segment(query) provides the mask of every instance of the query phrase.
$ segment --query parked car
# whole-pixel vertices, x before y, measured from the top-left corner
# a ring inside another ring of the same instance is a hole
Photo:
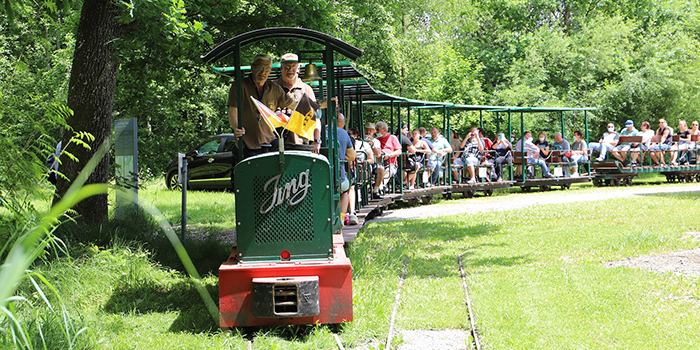
[[[188,161],[188,189],[233,189],[233,181],[232,172],[238,160],[238,150],[234,134],[221,134],[208,139],[193,149],[186,153]],[[167,167],[165,178],[166,185],[168,189],[181,189],[181,185],[178,178],[178,161],[177,156],[170,161]]]

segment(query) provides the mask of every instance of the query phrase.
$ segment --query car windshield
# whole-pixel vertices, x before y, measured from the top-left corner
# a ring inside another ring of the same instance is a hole
[[[202,156],[203,155],[217,153],[221,141],[220,139],[216,139],[208,142],[199,147],[197,151],[198,155]]]

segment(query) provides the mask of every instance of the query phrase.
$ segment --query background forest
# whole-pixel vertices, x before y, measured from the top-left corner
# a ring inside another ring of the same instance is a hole
[[[139,118],[140,163],[144,176],[159,176],[171,157],[206,136],[230,131],[225,114],[225,98],[229,81],[212,73],[198,58],[226,39],[253,29],[278,26],[298,26],[329,33],[366,51],[356,65],[369,77],[373,86],[386,92],[410,98],[467,104],[592,107],[599,109],[590,115],[592,135],[597,135],[602,124],[611,121],[620,126],[627,118],[638,122],[666,117],[674,127],[679,119],[700,119],[700,2],[683,0],[656,1],[648,0],[490,0],[318,1],[314,0],[272,1],[251,0],[147,1],[120,2],[121,34],[115,42],[119,67],[114,104],[114,118]],[[0,15],[0,117],[3,125],[0,164],[5,168],[15,149],[32,143],[43,134],[47,143],[38,146],[47,153],[61,136],[63,124],[52,108],[65,104],[81,1],[70,2],[10,2],[10,10]],[[266,42],[245,52],[249,57],[261,50],[277,57],[286,52],[302,49],[300,42]],[[472,125],[474,116],[460,118],[458,129]]]

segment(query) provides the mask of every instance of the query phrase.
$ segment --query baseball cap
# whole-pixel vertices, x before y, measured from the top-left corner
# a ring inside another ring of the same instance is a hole
[[[290,62],[299,62],[298,56],[295,54],[291,53],[287,53],[281,56],[281,63]]]
[[[629,127],[634,125],[634,122],[631,120],[627,120],[625,124],[626,127]]]
[[[365,128],[370,129],[376,129],[376,125],[374,123],[368,122],[365,124]]]

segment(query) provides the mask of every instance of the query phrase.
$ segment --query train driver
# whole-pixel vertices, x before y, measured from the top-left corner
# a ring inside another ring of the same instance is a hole
[[[262,118],[250,96],[251,95],[274,111],[277,107],[287,107],[295,105],[295,101],[287,95],[279,85],[267,79],[271,71],[271,58],[267,55],[256,55],[251,66],[251,73],[242,82],[242,125],[238,126],[238,113],[235,83],[231,86],[228,98],[229,109],[228,114],[229,122],[234,131],[237,140],[242,137],[244,145],[243,153],[245,158],[263,153],[276,150],[278,145],[278,140]]]

